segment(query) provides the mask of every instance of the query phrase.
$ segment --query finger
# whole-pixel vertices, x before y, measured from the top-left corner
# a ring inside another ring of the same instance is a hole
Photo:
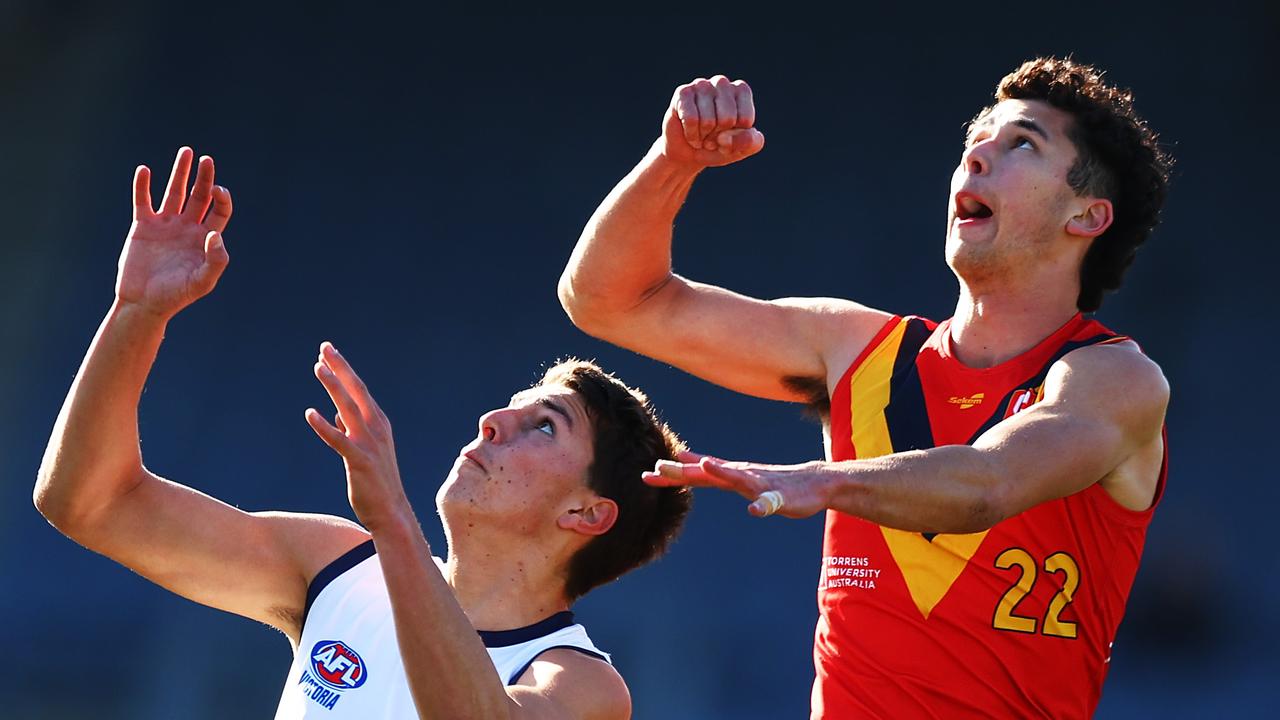
[[[716,116],[715,132],[731,129],[735,127],[738,121],[737,98],[737,93],[728,78],[722,75],[717,75],[712,80],[714,91],[714,104]]]
[[[693,464],[700,462],[702,458],[711,456],[686,450],[683,450],[676,453],[676,460],[682,463]]]
[[[151,199],[150,188],[151,175],[149,168],[145,165],[140,165],[136,168],[133,186],[133,219],[137,220],[154,215],[154,210]]]
[[[327,341],[321,344],[321,357],[323,361],[341,381],[345,388],[354,399],[362,414],[362,419],[367,423],[384,417],[380,408],[374,400],[366,385],[346,360],[332,343]]]
[[[196,176],[191,192],[182,213],[183,219],[199,223],[209,208],[212,197],[214,174],[214,164],[212,158],[203,155],[198,162]]]
[[[316,363],[313,369],[315,375],[329,395],[337,410],[346,431],[360,430],[363,425],[360,408],[357,403],[341,380],[322,359]]]
[[[314,408],[308,408],[304,414],[306,420],[316,434],[328,445],[337,452],[345,456],[352,447],[352,443],[346,434],[332,425]]]
[[[344,433],[346,433],[347,429],[343,421],[340,413],[335,413],[334,419],[334,423],[337,428]]]
[[[736,127],[741,128],[750,128],[754,126],[756,119],[753,91],[745,81],[739,80],[732,83],[733,89],[736,95],[736,107],[738,115]]]
[[[212,191],[212,205],[202,224],[208,229],[220,232],[224,231],[231,217],[233,208],[231,197],[229,190],[222,186],[215,186]]]
[[[193,151],[188,147],[184,146],[178,150],[169,181],[161,206],[160,213],[179,213],[182,207],[192,161]]]
[[[782,495],[780,490],[776,490],[771,491],[778,494],[772,497],[768,491],[761,493],[748,507],[748,512],[755,517],[765,517],[777,513],[785,504],[785,499]]]
[[[701,148],[701,139],[699,133],[700,122],[697,105],[694,96],[694,91],[691,85],[686,85],[677,90],[675,99],[673,104],[681,125],[684,136],[689,145],[694,148]]]
[[[738,492],[749,499],[754,499],[762,492],[770,488],[757,474],[730,466],[712,458],[705,458],[699,462],[699,468],[709,477],[719,480],[732,487]]]
[[[192,283],[200,290],[202,295],[211,291],[225,269],[229,261],[229,255],[226,250],[220,233],[211,231],[206,234],[204,245],[204,262],[192,273]]]
[[[711,137],[715,133],[716,122],[715,99],[715,90],[708,80],[701,80],[695,88],[695,100],[698,110],[699,117],[698,130],[699,147],[708,150],[715,150],[715,145]]]
[[[685,485],[695,487],[711,487],[742,494],[746,492],[737,478],[729,479],[707,472],[702,463],[675,463],[670,461],[660,460],[655,465],[654,471],[650,474],[657,476],[650,484],[666,486]]]
[[[706,487],[734,491],[734,489],[726,486],[719,479],[700,473],[696,473],[696,466],[692,466],[695,472],[688,472],[677,475],[669,470],[665,471],[646,471],[642,473],[641,478],[646,484],[657,487]]]

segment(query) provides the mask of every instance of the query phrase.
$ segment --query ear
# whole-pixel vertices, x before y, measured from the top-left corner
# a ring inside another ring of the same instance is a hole
[[[1113,221],[1113,207],[1110,200],[1095,198],[1080,212],[1069,219],[1065,227],[1067,234],[1087,238],[1094,238],[1100,235],[1110,227]]]
[[[587,535],[597,536],[608,532],[612,527],[617,519],[619,510],[616,502],[610,499],[597,497],[585,507],[570,509],[561,514],[557,520],[558,527]]]

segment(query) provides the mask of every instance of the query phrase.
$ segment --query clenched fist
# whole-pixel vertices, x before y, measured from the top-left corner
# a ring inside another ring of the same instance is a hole
[[[722,74],[709,79],[700,78],[676,88],[664,123],[661,143],[664,154],[669,160],[702,168],[727,165],[755,154],[764,147],[764,135],[754,128],[755,110],[751,88],[744,80],[731,81]]]

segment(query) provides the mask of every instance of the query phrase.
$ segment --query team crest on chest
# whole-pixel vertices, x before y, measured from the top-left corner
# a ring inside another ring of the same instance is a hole
[[[1034,388],[1020,389],[1013,392],[1003,418],[1007,418],[1029,407],[1042,399],[1044,394],[1044,388],[1042,383],[1040,386]]]
[[[333,709],[342,696],[342,692],[359,688],[367,680],[367,666],[359,654],[346,643],[340,640],[323,640],[314,645],[299,681],[305,695],[327,709]]]

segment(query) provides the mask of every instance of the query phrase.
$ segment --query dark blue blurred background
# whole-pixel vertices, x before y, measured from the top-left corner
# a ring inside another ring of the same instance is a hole
[[[1163,223],[1099,318],[1138,338],[1171,379],[1171,477],[1120,632],[1099,718],[1263,716],[1276,679],[1278,565],[1270,534],[1278,493],[1270,454],[1276,289],[1274,202],[1279,22],[1273,4],[1115,9],[1074,4],[820,13],[781,17],[740,5],[707,11],[655,6],[642,17],[443,16],[425,6],[391,13],[371,3],[286,10],[164,3],[50,3],[0,2],[0,203],[5,223],[0,252],[0,471],[0,557],[9,569],[0,589],[8,658],[0,718],[198,718],[271,716],[291,656],[286,640],[267,628],[181,600],[63,538],[33,510],[29,496],[46,438],[88,341],[111,301],[116,259],[129,221],[130,174],[142,162],[164,176],[180,143],[212,155],[237,204],[227,243],[233,261],[216,291],[174,320],[143,400],[140,424],[148,466],[244,508],[331,512],[350,517],[340,461],[304,424],[302,409],[327,402],[310,371],[319,342],[331,338],[355,363],[395,423],[403,475],[432,542],[444,551],[432,504],[435,490],[480,415],[535,379],[542,365],[563,354],[593,357],[648,392],[695,449],[761,461],[796,462],[821,455],[820,430],[791,407],[737,396],[578,333],[559,310],[554,283],[584,222],[605,193],[647,150],[675,85],[719,71],[752,83],[769,148],[746,163],[704,175],[677,224],[676,266],[683,274],[759,296],[834,295],[941,319],[951,311],[956,286],[941,257],[949,175],[959,156],[963,127],[1005,73],[1033,54],[1073,52],[1137,91],[1138,104],[1180,161]],[[668,558],[588,597],[577,612],[630,681],[638,719],[807,717],[821,521],[752,521],[737,497],[702,493],[686,533]]]

